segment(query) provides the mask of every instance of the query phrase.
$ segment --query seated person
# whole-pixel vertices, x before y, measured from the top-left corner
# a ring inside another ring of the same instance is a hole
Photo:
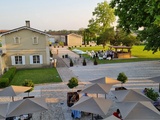
[[[76,95],[75,94],[71,97],[70,102],[70,106],[73,106],[75,102],[79,101],[78,100]]]
[[[119,109],[117,109],[113,114],[114,116],[121,119],[122,120],[122,117]]]

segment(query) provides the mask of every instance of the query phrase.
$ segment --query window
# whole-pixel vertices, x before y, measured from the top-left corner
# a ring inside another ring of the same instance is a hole
[[[33,63],[40,63],[40,56],[38,55],[34,55],[33,58]]]
[[[33,44],[38,44],[38,37],[35,36],[31,39],[33,40]]]
[[[14,37],[14,44],[20,44],[20,37]]]
[[[42,55],[31,55],[30,58],[30,64],[42,64],[43,62]]]
[[[25,56],[21,56],[20,55],[16,56],[11,56],[11,59],[12,65],[24,65],[25,63]]]

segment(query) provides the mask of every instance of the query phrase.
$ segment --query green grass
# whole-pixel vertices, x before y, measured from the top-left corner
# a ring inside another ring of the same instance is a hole
[[[157,53],[152,54],[152,51],[145,51],[147,50],[143,51],[144,47],[145,46],[133,46],[131,50],[132,54],[132,56],[140,58],[160,58],[160,51],[156,52]]]
[[[98,60],[97,58],[98,63],[101,64],[112,63],[116,63],[131,62],[145,61],[160,60],[160,51],[159,51],[154,54],[152,54],[152,51],[148,51],[144,50],[146,51],[142,50],[144,49],[144,46],[133,46],[131,50],[131,53],[134,58],[125,59],[121,59],[107,60]],[[102,47],[104,46],[90,46],[92,47],[88,46],[90,47],[80,47],[76,48],[84,51],[92,51],[92,50],[96,51],[100,50],[105,50],[105,51],[109,49],[106,45],[105,49]],[[93,61],[93,59],[87,55],[83,55],[84,58],[85,56],[85,58]]]
[[[38,69],[33,69],[21,70],[17,70],[16,74],[13,79],[11,83],[9,84],[12,85],[22,85],[22,83],[23,83],[25,79],[29,79],[33,81],[34,84],[50,83],[61,82],[62,82],[62,81],[56,69],[54,68],[42,68],[40,69],[36,68]]]

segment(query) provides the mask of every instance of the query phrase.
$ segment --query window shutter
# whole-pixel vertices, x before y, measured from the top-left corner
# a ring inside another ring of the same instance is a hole
[[[15,56],[11,56],[11,64],[14,65],[15,65]]]
[[[33,64],[33,57],[34,56],[30,55],[30,64]]]
[[[41,54],[40,57],[40,64],[43,64],[43,58]]]
[[[22,56],[22,64],[25,65],[25,56]]]

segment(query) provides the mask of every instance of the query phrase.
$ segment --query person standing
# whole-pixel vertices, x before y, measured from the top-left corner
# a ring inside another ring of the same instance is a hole
[[[57,58],[56,60],[55,58],[53,63],[55,68],[56,68],[57,62]]]

